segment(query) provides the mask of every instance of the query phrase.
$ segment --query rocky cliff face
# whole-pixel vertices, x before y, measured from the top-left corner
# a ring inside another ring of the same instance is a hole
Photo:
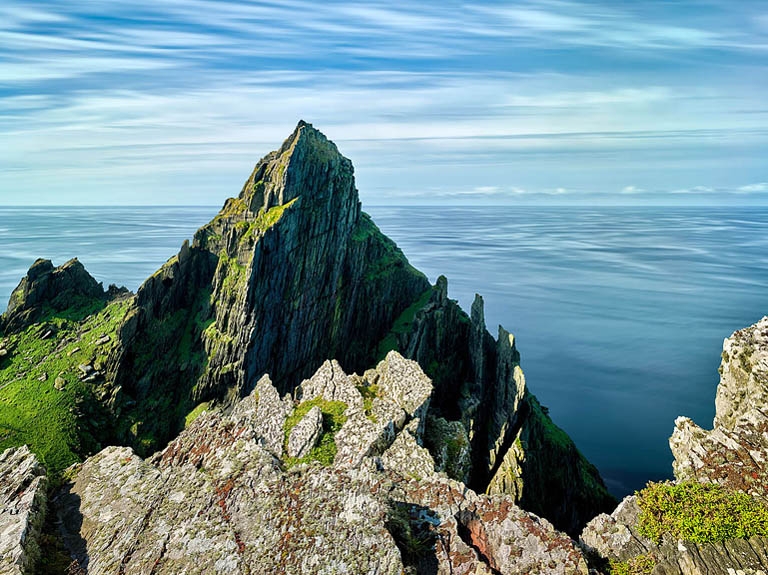
[[[114,368],[116,381],[123,391],[122,413],[125,423],[118,433],[133,444],[147,444],[146,453],[170,439],[179,429],[185,414],[202,401],[247,395],[263,373],[270,373],[279,389],[287,392],[328,358],[336,358],[346,369],[361,371],[374,362],[377,343],[398,315],[430,287],[425,277],[410,266],[402,253],[360,210],[351,161],[341,155],[334,144],[303,121],[279,149],[260,160],[237,198],[228,200],[219,215],[196,233],[194,241],[142,285],[137,294],[135,325],[123,342],[123,352]],[[182,406],[171,419],[166,416],[173,406]]]
[[[703,430],[687,418],[682,417],[675,420],[675,429],[669,443],[675,459],[673,465],[676,478],[715,483],[753,495],[768,501],[768,386],[768,316],[754,325],[736,332],[724,342],[720,371],[721,377],[716,396],[716,413],[711,431]]]
[[[721,377],[716,396],[716,414],[711,431],[704,430],[687,418],[679,416],[669,443],[674,457],[673,467],[677,483],[692,482],[716,487],[725,494],[744,494],[750,497],[740,499],[739,512],[747,511],[757,518],[768,501],[768,471],[765,466],[768,455],[768,341],[768,316],[755,324],[736,332],[724,342],[720,371]],[[703,573],[736,573],[755,574],[768,572],[768,537],[730,538],[719,537],[712,541],[691,542],[668,534],[655,541],[642,534],[639,528],[641,512],[638,495],[625,499],[611,515],[602,514],[588,524],[581,537],[584,543],[604,558],[629,562],[639,556],[653,558],[653,575],[697,575]],[[713,502],[707,510],[708,517],[697,519],[692,509],[685,509],[692,502],[683,500],[679,505],[681,515],[687,515],[689,525],[699,520],[708,525],[720,520],[719,514],[737,512],[720,508]],[[747,530],[765,531],[764,519],[757,519],[754,525],[747,525]]]
[[[0,448],[29,441],[54,473],[109,444],[130,446],[137,455],[113,448],[84,466],[81,477],[99,477],[99,460],[113,473],[116,457],[157,479],[172,475],[165,460],[140,461],[168,444],[198,450],[203,443],[191,430],[174,440],[201,410],[234,409],[233,418],[255,400],[258,425],[270,427],[256,443],[266,450],[253,465],[282,481],[291,475],[264,454],[291,464],[311,456],[344,470],[341,453],[355,470],[368,459],[408,477],[406,458],[422,454],[412,462],[419,478],[446,473],[441,493],[454,497],[468,485],[474,492],[504,495],[503,508],[514,515],[517,503],[553,522],[556,527],[574,534],[596,513],[614,505],[598,474],[527,390],[513,336],[500,327],[497,340],[486,330],[482,299],[478,296],[468,315],[449,297],[445,277],[432,287],[360,208],[351,162],[313,126],[301,122],[280,149],[262,158],[238,194],[133,295],[113,288],[106,293],[75,260],[55,269],[49,262],[37,262],[14,293],[11,306],[0,322],[0,393],[14,393],[15,401],[0,405]],[[430,379],[402,379],[397,362],[386,362],[381,373],[363,376],[360,393],[336,398],[333,391],[317,392],[308,377],[319,369],[337,373],[361,373],[394,350],[418,363]],[[283,444],[284,419],[295,416],[295,406],[280,397],[294,392],[299,400],[308,395],[359,407],[361,393],[364,409],[336,415],[357,422],[353,428],[341,426],[332,448],[318,422],[330,426],[320,405],[311,405]],[[456,530],[472,533],[481,556],[487,547],[484,512],[493,515],[496,504],[482,498],[477,516],[451,507]],[[97,525],[83,512],[81,535],[86,542]],[[137,487],[137,504],[156,496],[149,484]],[[322,480],[338,486],[348,479],[324,469]],[[410,494],[409,505],[437,506]],[[291,505],[289,499],[254,503],[254,505]],[[6,417],[2,410],[11,404],[24,406]],[[26,425],[12,427],[7,421],[24,416]],[[508,565],[500,554],[487,565]],[[394,404],[380,401],[379,395],[398,398]],[[417,427],[403,435],[405,420]],[[269,372],[271,385],[260,383]]]
[[[326,362],[315,375],[298,386],[295,400],[281,396],[268,377],[262,377],[251,394],[237,404],[229,417],[218,411],[203,414],[164,450],[148,460],[139,459],[130,448],[109,448],[80,465],[72,484],[58,500],[59,515],[68,548],[90,575],[121,573],[308,573],[402,574],[411,572],[444,574],[587,573],[586,562],[573,543],[544,520],[518,509],[508,497],[480,496],[435,471],[434,460],[422,446],[424,421],[434,389],[417,364],[391,352],[377,367],[361,376],[347,376],[336,362]],[[290,455],[293,443],[305,446],[304,451]]]
[[[447,294],[447,279],[440,277],[427,302],[416,309],[411,323],[398,322],[390,334],[390,346],[419,362],[434,382],[437,390],[428,423],[427,444],[434,453],[442,452],[445,444],[469,442],[470,461],[460,459],[466,454],[454,449],[458,457],[440,459],[445,468],[454,478],[464,481],[478,491],[509,494],[524,508],[546,517],[560,529],[576,535],[596,511],[612,509],[616,501],[607,491],[596,468],[583,457],[568,436],[551,421],[546,411],[528,390],[513,336],[500,326],[495,340],[485,328],[483,299],[477,294],[469,317]],[[461,425],[462,430],[446,435],[446,425]]]

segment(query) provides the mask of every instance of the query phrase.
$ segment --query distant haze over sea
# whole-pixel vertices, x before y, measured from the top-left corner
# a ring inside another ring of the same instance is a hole
[[[676,415],[688,415],[703,427],[711,427],[722,339],[768,314],[768,208],[588,207],[365,207],[382,230],[397,242],[414,266],[426,273],[433,282],[440,273],[449,277],[449,294],[467,310],[476,292],[485,297],[487,325],[493,334],[500,323],[515,335],[530,390],[549,408],[554,421],[571,435],[580,449],[599,468],[614,494],[622,495],[643,486],[646,480],[671,476],[671,457],[667,444]],[[218,211],[210,207],[70,207],[0,208],[0,310],[5,308],[12,290],[37,256],[52,259],[56,265],[77,256],[98,280],[135,289]]]

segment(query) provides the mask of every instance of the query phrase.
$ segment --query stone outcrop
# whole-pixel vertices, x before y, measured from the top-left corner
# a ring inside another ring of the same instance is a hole
[[[738,331],[724,341],[721,368],[721,377],[716,396],[716,414],[711,432],[703,430],[686,417],[678,418],[675,423],[675,430],[670,440],[670,446],[675,459],[672,467],[678,480],[690,479],[718,484],[768,500],[768,316],[754,325]]]
[[[25,447],[5,450],[0,456],[0,575],[26,575],[32,573],[35,563],[40,556],[39,539],[45,515],[47,500],[46,494],[47,482],[44,470],[34,455]]]
[[[405,355],[418,361],[436,384],[431,423],[435,427],[427,432],[427,444],[446,470],[478,491],[509,494],[524,508],[546,517],[560,529],[575,535],[597,512],[611,510],[617,502],[608,492],[596,468],[585,459],[564,431],[557,427],[527,388],[514,337],[500,326],[496,340],[486,331],[483,300],[476,295],[469,318],[447,294],[447,280],[440,276],[429,298],[415,313],[409,328],[394,334],[394,346]],[[463,425],[464,433],[445,435],[448,425]],[[469,443],[470,462],[462,461],[466,453],[458,448]]]
[[[0,317],[0,333],[18,330],[38,320],[47,308],[54,311],[61,311],[77,307],[93,299],[105,299],[122,291],[112,285],[107,293],[100,284],[87,272],[82,264],[75,258],[58,267],[54,267],[51,261],[43,259],[36,260],[26,275],[12,293],[7,309]]]
[[[768,316],[755,324],[736,332],[724,341],[720,370],[721,377],[716,396],[716,413],[711,431],[704,430],[688,418],[678,417],[670,444],[674,457],[673,468],[677,482],[691,481],[722,486],[725,490],[745,493],[755,498],[755,505],[765,505],[768,501],[768,471],[765,466],[768,455],[768,340]],[[642,536],[637,528],[640,511],[636,496],[625,499],[611,515],[601,514],[589,523],[581,535],[582,543],[603,558],[626,561],[643,554],[654,558],[653,575],[698,575],[702,573],[740,573],[756,575],[768,572],[768,538],[756,536],[746,539],[729,539],[717,542],[697,543],[676,540],[666,534],[658,544]]]
[[[587,574],[586,561],[570,539],[554,530],[548,522],[518,508],[509,497],[477,495],[462,484],[436,472],[433,459],[423,447],[420,420],[427,410],[433,387],[417,365],[392,351],[378,367],[360,376],[348,376],[330,361],[297,388],[296,401],[279,400],[287,406],[285,423],[307,403],[327,417],[339,403],[345,404],[343,425],[335,432],[324,427],[322,446],[328,433],[338,448],[334,459],[325,464],[311,457],[300,462],[285,457],[283,446],[274,449],[274,422],[261,404],[274,405],[277,391],[266,377],[228,416],[217,410],[203,414],[163,451],[144,461],[129,448],[111,447],[84,462],[57,501],[57,511],[67,547],[88,575],[119,573],[307,573],[401,574],[405,573],[470,574]]]

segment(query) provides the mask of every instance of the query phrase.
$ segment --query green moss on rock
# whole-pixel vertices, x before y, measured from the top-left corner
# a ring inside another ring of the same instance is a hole
[[[308,455],[302,458],[284,457],[285,468],[290,468],[301,463],[307,463],[311,461],[316,461],[325,466],[332,465],[336,455],[337,449],[335,442],[335,435],[347,420],[346,412],[347,404],[340,401],[328,401],[321,398],[317,398],[301,403],[286,420],[284,427],[284,439],[286,447],[291,431],[307,414],[313,407],[318,406],[321,410],[323,417],[323,429],[318,445],[313,448]]]
[[[658,543],[664,535],[696,543],[718,542],[729,539],[768,536],[768,507],[744,492],[732,491],[715,484],[703,484],[693,481],[685,481],[678,484],[652,482],[644,489],[637,493],[638,501],[641,511],[638,523],[638,532]]]

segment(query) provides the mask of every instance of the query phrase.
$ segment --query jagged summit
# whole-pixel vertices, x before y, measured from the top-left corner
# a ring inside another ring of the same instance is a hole
[[[302,120],[291,135],[284,142],[279,150],[272,152],[259,161],[251,175],[245,183],[239,196],[254,213],[288,203],[298,198],[315,203],[328,203],[335,209],[360,211],[353,176],[353,167],[351,161],[340,154],[335,144],[327,139],[321,132]],[[355,219],[360,214],[354,213],[351,219]],[[333,206],[333,200],[337,200],[337,205]]]

